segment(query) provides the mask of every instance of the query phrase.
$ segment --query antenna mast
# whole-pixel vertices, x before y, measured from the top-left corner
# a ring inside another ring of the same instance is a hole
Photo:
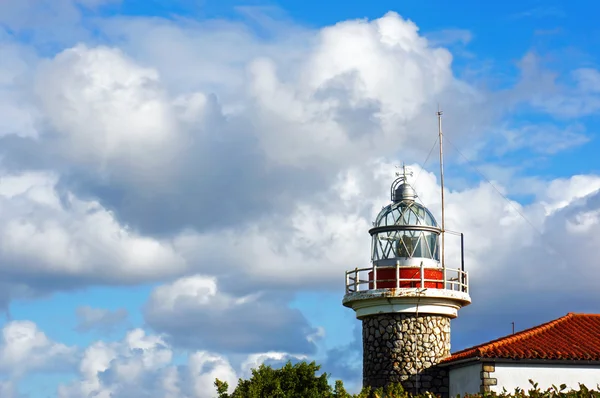
[[[438,109],[437,113],[438,119],[439,150],[440,162],[440,172],[441,194],[441,258],[441,262],[444,273],[444,281],[445,279],[445,273],[446,269],[445,264],[445,240],[444,236],[445,232],[445,213],[444,190],[444,184],[443,161],[443,144],[442,121],[442,115],[443,113],[440,109],[438,103]]]

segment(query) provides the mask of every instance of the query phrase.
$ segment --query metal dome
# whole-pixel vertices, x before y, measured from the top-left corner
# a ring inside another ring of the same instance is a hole
[[[396,201],[407,200],[413,200],[417,197],[416,193],[412,187],[407,183],[402,183],[396,188],[395,189],[393,195],[393,199],[396,203]]]

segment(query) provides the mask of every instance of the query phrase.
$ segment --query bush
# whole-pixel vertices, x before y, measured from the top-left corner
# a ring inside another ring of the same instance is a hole
[[[252,376],[247,380],[239,379],[238,384],[232,393],[228,394],[228,384],[217,379],[215,383],[218,398],[431,398],[437,396],[429,393],[415,395],[405,391],[401,385],[392,385],[385,389],[370,390],[365,388],[358,394],[349,394],[345,389],[341,380],[337,380],[333,387],[328,383],[328,375],[324,373],[318,377],[320,366],[313,362],[309,363],[301,362],[293,364],[289,362],[279,370],[263,364],[252,370]],[[527,391],[517,389],[513,392],[475,394],[465,395],[465,398],[485,398],[489,397],[516,398],[530,397],[535,398],[600,398],[600,386],[597,386],[597,390],[591,390],[579,383],[579,390],[567,391],[564,384],[558,387],[554,386],[546,390],[540,390],[537,383],[530,380],[531,388]]]

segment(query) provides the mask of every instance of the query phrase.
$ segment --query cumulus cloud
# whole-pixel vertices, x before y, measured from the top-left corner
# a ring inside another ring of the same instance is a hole
[[[18,378],[29,372],[36,371],[60,371],[71,370],[75,365],[77,349],[50,340],[43,331],[39,330],[36,324],[30,321],[11,321],[2,328],[2,340],[0,344],[0,371],[5,374],[9,374],[12,378]],[[2,383],[0,387],[0,392],[4,389],[12,390],[11,383],[6,384]]]
[[[207,351],[194,351],[189,353],[184,363],[176,361],[174,349],[160,336],[148,334],[139,328],[128,332],[123,341],[113,342],[98,341],[92,344],[86,349],[79,366],[80,377],[76,382],[60,385],[57,395],[61,398],[103,397],[124,398],[132,396],[154,398],[210,398],[215,396],[214,382],[216,378],[228,382],[231,391],[236,385],[239,377],[249,377],[251,369],[263,363],[281,363],[285,360],[299,357],[281,352],[267,352],[254,354],[244,357],[239,366],[234,367],[226,356]]]
[[[339,170],[352,164],[357,158],[390,154],[393,148],[406,146],[405,156],[415,158],[429,149],[433,136],[422,135],[420,129],[433,128],[433,103],[449,98],[447,112],[461,114],[481,106],[469,129],[456,129],[465,135],[479,131],[491,109],[478,91],[453,76],[451,66],[452,57],[448,50],[433,46],[419,35],[416,25],[392,12],[375,21],[349,21],[317,31],[304,30],[300,43],[291,48],[287,39],[267,44],[235,26],[217,24],[210,40],[224,36],[223,45],[205,47],[206,28],[163,22],[123,21],[105,25],[104,30],[121,32],[119,44],[135,54],[135,58],[116,47],[79,45],[61,52],[40,66],[32,90],[40,114],[43,148],[49,167],[69,165],[69,173],[62,172],[61,181],[82,194],[98,197],[125,222],[147,233],[175,232],[187,226],[202,231],[256,220],[262,215],[285,211],[290,200],[308,197],[332,184]],[[186,53],[202,44],[205,69],[219,71],[220,80],[196,71],[185,88],[171,85],[172,64],[164,65],[166,46],[157,46],[155,38],[160,35],[177,38]],[[27,168],[25,153],[41,150],[29,141],[17,139],[5,156]],[[230,60],[218,54],[238,54],[240,48],[253,50]],[[130,47],[133,41],[141,50]],[[243,197],[244,207],[237,205]]]
[[[292,280],[298,271],[315,275],[311,283],[321,284],[339,268],[327,268],[325,277],[314,272],[321,254],[336,253],[326,260],[349,263],[365,244],[358,243],[359,232],[355,232],[353,249],[341,246],[349,242],[338,238],[341,229],[361,231],[369,224],[375,200],[358,216],[347,209],[337,211],[335,201],[339,200],[331,186],[359,161],[362,167],[372,167],[371,157],[393,153],[391,149],[401,145],[403,158],[417,157],[429,148],[434,134],[428,137],[421,131],[434,128],[429,106],[438,99],[450,98],[448,113],[457,115],[448,128],[466,136],[468,129],[456,128],[460,113],[469,111],[472,131],[477,131],[491,111],[483,94],[452,76],[450,53],[421,37],[415,24],[393,13],[373,21],[348,21],[317,31],[304,30],[303,44],[278,56],[279,42],[267,45],[236,26],[216,25],[214,36],[232,32],[236,48],[244,39],[251,51],[229,61],[218,57],[216,62],[231,62],[222,75],[236,76],[236,102],[229,95],[232,88],[222,81],[214,82],[201,73],[187,92],[172,83],[167,65],[159,63],[160,49],[144,42],[161,34],[181,38],[187,46],[199,45],[203,26],[189,24],[179,27],[168,21],[113,21],[102,28],[122,33],[121,46],[132,52],[132,41],[140,45],[134,56],[113,47],[80,45],[64,51],[41,65],[32,90],[38,100],[38,111],[44,115],[39,144],[23,139],[8,143],[7,160],[28,168],[26,153],[44,148],[48,168],[59,164],[60,186],[81,197],[91,197],[114,215],[117,222],[141,233],[166,236],[185,231],[175,239],[188,260],[204,273],[218,273],[210,263],[223,255],[210,253],[208,248],[236,242],[237,249],[228,263],[244,264],[249,261],[241,253],[269,252],[272,258],[255,263],[249,278],[259,279],[271,272],[276,261],[291,263],[281,248],[291,249],[289,243],[283,241],[285,227],[295,231],[292,253],[303,260],[313,257],[311,265],[291,273],[274,271],[276,276]],[[332,244],[326,250],[313,243],[330,239]],[[324,224],[324,216],[338,217],[335,222]],[[481,112],[472,113],[473,106],[481,106]]]
[[[152,293],[145,309],[145,318],[147,323],[156,330],[168,334],[174,344],[193,349],[211,349],[219,352],[248,353],[256,353],[268,351],[279,351],[297,353],[313,353],[316,347],[311,336],[315,331],[300,312],[287,306],[285,301],[273,299],[270,295],[259,292],[249,295],[237,297],[219,291],[215,278],[192,276],[156,288]]]
[[[44,64],[39,72],[36,90],[51,128],[58,135],[56,144],[71,161],[76,163],[89,162],[103,175],[110,176],[115,169],[120,173],[130,172],[135,179],[142,184],[150,179],[149,173],[155,174],[166,167],[173,159],[179,142],[174,117],[161,92],[156,71],[138,66],[118,50],[102,47],[89,49],[83,44],[60,53],[53,61]]]
[[[2,220],[0,254],[2,261],[0,268],[7,285],[2,294],[4,302],[13,296],[28,296],[63,288],[71,288],[99,282],[103,278],[105,282],[118,284],[154,280],[162,275],[172,275],[185,269],[186,263],[174,250],[168,241],[161,241],[139,235],[116,220],[113,214],[96,201],[78,199],[73,194],[57,189],[57,175],[45,172],[31,172],[18,174],[3,174],[0,178],[0,216]]]
[[[48,196],[54,196],[54,211],[39,212],[41,219],[29,218],[23,223],[11,222],[6,258],[26,263],[48,275],[49,270],[60,270],[42,282],[71,286],[93,279],[98,283],[141,282],[180,273],[189,266],[204,273],[219,273],[208,247],[217,245],[223,252],[230,241],[239,248],[229,260],[241,265],[250,261],[242,253],[255,253],[261,248],[272,257],[256,264],[249,278],[258,281],[274,269],[273,262],[291,263],[281,249],[293,250],[301,260],[310,259],[310,264],[288,273],[286,265],[273,274],[291,282],[300,271],[319,285],[326,285],[337,268],[329,267],[324,278],[314,272],[324,251],[315,241],[333,239],[329,250],[337,262],[352,262],[357,250],[344,248],[339,229],[355,236],[369,224],[366,218],[327,205],[331,188],[360,157],[368,166],[370,157],[384,155],[400,144],[406,144],[408,158],[429,148],[431,142],[416,127],[426,119],[432,99],[458,95],[448,106],[465,110],[482,100],[476,91],[453,77],[450,54],[446,49],[431,46],[419,33],[415,24],[392,12],[375,21],[349,21],[317,31],[305,31],[302,44],[282,55],[274,48],[250,35],[254,50],[233,73],[247,72],[237,87],[238,103],[221,104],[220,93],[228,89],[201,83],[191,91],[174,90],[163,81],[161,65],[152,68],[151,55],[136,54],[143,64],[119,48],[79,44],[41,62],[28,94],[35,97],[35,134],[18,137],[12,134],[4,139],[5,163],[15,176],[32,167],[47,169]],[[187,35],[193,45],[199,30],[183,30],[165,20],[150,30],[164,29],[171,34]],[[168,242],[174,236],[188,263],[184,264]],[[296,230],[292,249],[283,239],[285,230]],[[337,219],[329,224],[321,222],[325,209]],[[25,282],[22,289],[32,289],[33,282]],[[382,71],[392,79],[383,84]],[[27,272],[32,268],[25,266],[15,272]],[[77,233],[83,227],[89,234]]]
[[[159,336],[147,335],[143,330],[135,329],[128,333],[122,342],[108,343],[100,341],[93,344],[86,349],[79,367],[81,381],[66,385],[60,386],[58,393],[59,397],[105,397],[127,396],[137,389],[136,396],[160,396],[158,395],[149,395],[154,388],[158,387],[157,394],[164,394],[163,385],[167,387],[171,386],[169,380],[169,370],[173,355],[172,351]]]

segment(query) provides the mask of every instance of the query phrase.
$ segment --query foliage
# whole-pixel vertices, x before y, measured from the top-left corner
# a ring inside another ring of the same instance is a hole
[[[313,362],[309,363],[301,362],[293,364],[289,362],[279,370],[263,364],[252,370],[252,376],[247,380],[239,379],[237,386],[231,394],[228,393],[228,384],[217,379],[214,384],[216,388],[218,398],[432,398],[437,395],[429,393],[416,395],[404,391],[401,385],[389,385],[385,390],[381,388],[376,390],[364,389],[358,394],[351,394],[346,391],[341,380],[337,380],[333,387],[328,383],[328,375],[324,373],[318,377],[320,366]],[[465,395],[465,398],[486,398],[490,397],[507,398],[522,398],[526,397],[535,398],[600,398],[600,385],[594,391],[579,383],[579,389],[567,391],[566,385],[554,386],[546,390],[540,390],[538,384],[530,380],[531,388],[527,391],[517,388],[514,392],[490,393]]]
[[[538,384],[531,380],[529,381],[532,387],[527,391],[517,388],[514,392],[510,393],[504,389],[503,393],[494,393],[490,392],[481,394],[477,394],[465,395],[465,398],[485,398],[489,397],[510,398],[522,398],[524,397],[537,398],[600,398],[600,385],[598,385],[596,390],[591,390],[579,382],[579,390],[568,390],[566,385],[562,384],[558,387],[554,385],[546,390],[541,390]]]
[[[331,386],[328,383],[328,375],[325,373],[320,376],[315,375],[321,368],[314,362],[310,363],[302,362],[293,365],[290,361],[280,369],[274,369],[270,366],[262,365],[257,369],[253,369],[251,378],[247,380],[240,379],[237,386],[231,395],[227,394],[228,384],[217,379],[214,383],[217,388],[219,398],[291,398],[302,397],[311,398],[334,397]],[[341,385],[340,386],[342,393],[346,393]],[[346,395],[338,395],[343,398]]]

